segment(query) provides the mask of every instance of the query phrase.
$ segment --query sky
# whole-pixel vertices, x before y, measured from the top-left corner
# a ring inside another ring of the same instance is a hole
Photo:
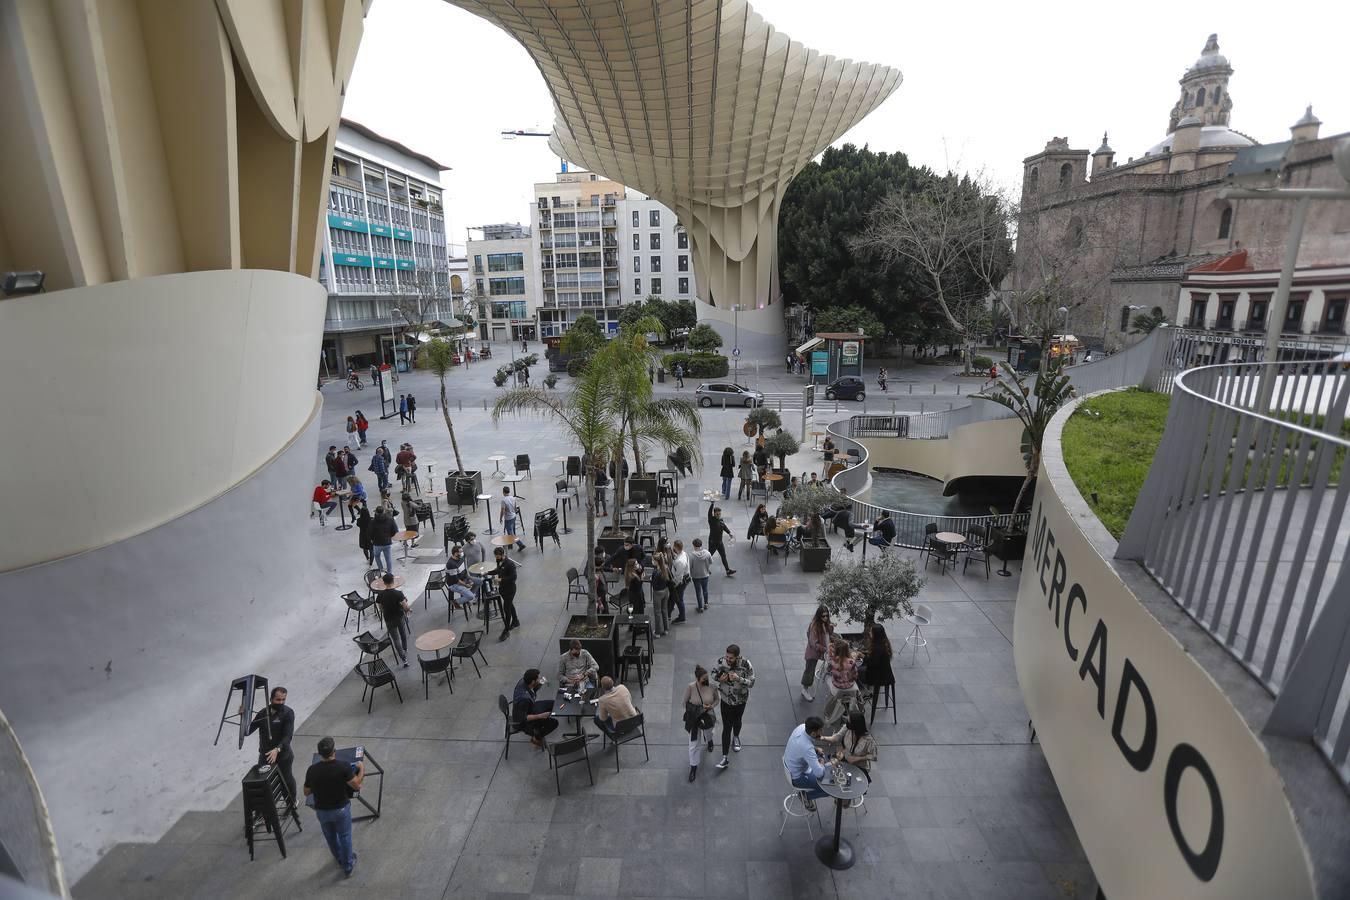
[[[1288,140],[1290,127],[1311,102],[1326,135],[1350,132],[1350,92],[1342,58],[1349,14],[1327,0],[1160,4],[1114,4],[1110,16],[1093,15],[1091,5],[1041,1],[913,4],[880,0],[763,0],[752,6],[780,31],[824,53],[898,67],[905,77],[893,96],[838,141],[907,153],[912,164],[980,172],[1010,189],[1021,184],[1022,160],[1040,151],[1052,136],[1067,136],[1072,147],[1095,151],[1105,131],[1120,163],[1164,138],[1169,115],[1179,95],[1178,79],[1197,58],[1212,31],[1233,68],[1231,127],[1264,142]],[[467,226],[528,220],[534,182],[552,180],[560,165],[543,138],[502,139],[502,129],[550,131],[554,113],[543,79],[523,49],[502,30],[442,0],[374,0],[342,114],[451,167],[445,174],[448,241],[462,246]]]

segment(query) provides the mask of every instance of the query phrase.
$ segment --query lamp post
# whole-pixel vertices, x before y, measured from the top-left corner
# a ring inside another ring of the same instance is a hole
[[[741,307],[739,303],[733,306],[734,321],[733,340],[733,364],[734,368],[733,381],[739,384],[739,356],[738,331],[738,320]]]
[[[391,308],[390,312],[391,318],[391,364],[395,373],[397,372],[396,346],[397,346],[395,328],[396,317],[401,315],[401,310],[397,308]]]

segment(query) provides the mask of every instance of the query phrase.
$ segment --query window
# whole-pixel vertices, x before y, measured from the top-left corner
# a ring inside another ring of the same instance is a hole
[[[526,317],[526,305],[525,301],[509,301],[505,302],[492,302],[492,318],[497,319],[520,319]]]
[[[1037,167],[1032,167],[1028,175],[1027,182],[1027,194],[1035,194],[1036,192],[1039,175]]]
[[[689,258],[687,254],[682,254],[677,257],[677,270],[681,272],[688,272],[688,264]]]
[[[1229,294],[1219,296],[1219,309],[1216,327],[1223,330],[1231,330],[1233,327],[1233,321],[1236,304],[1236,295]]]
[[[1345,318],[1347,303],[1347,296],[1326,298],[1324,316],[1321,330],[1325,332],[1343,333],[1345,328]]]
[[[1072,164],[1066,162],[1061,166],[1059,176],[1059,189],[1067,189],[1071,185],[1073,173],[1073,169]]]
[[[654,209],[649,211],[649,223],[650,227],[656,228],[660,227],[661,214],[659,210]]]
[[[504,295],[516,295],[525,293],[524,277],[513,277],[509,278],[489,278],[489,294],[493,296]]]
[[[576,253],[557,253],[554,258],[554,264],[556,268],[577,268],[578,257]]]
[[[640,227],[640,211],[634,210],[632,213],[632,226],[635,228]]]
[[[653,233],[649,235],[650,247],[651,250],[661,250],[661,237],[660,233]]]
[[[1220,102],[1221,92],[1222,89],[1219,87],[1214,87],[1212,94],[1212,103],[1217,106]]]
[[[1208,299],[1208,295],[1199,295],[1191,294],[1191,308],[1187,326],[1195,328],[1203,328],[1205,323],[1205,316]]]
[[[689,279],[686,277],[682,277],[678,279],[678,293],[682,295],[687,295],[689,292]]]
[[[651,278],[651,295],[659,297],[662,292],[662,279],[658,278]]]
[[[1217,239],[1225,239],[1229,238],[1232,220],[1232,207],[1225,207],[1220,216]]]
[[[638,251],[641,249],[640,240],[640,235],[636,233],[632,235],[632,248],[634,251]]]
[[[1264,320],[1267,306],[1271,294],[1255,294],[1250,297],[1247,326],[1247,330],[1264,330]]]
[[[1284,324],[1282,330],[1287,333],[1299,333],[1302,329],[1302,321],[1307,294],[1297,297],[1291,296],[1288,303]]]
[[[653,274],[661,271],[661,257],[653,255],[650,258],[651,265],[650,270]]]
[[[633,258],[633,271],[637,273],[642,271],[641,264],[641,257],[635,255]]]
[[[1064,241],[1067,248],[1072,249],[1077,249],[1082,246],[1084,239],[1084,227],[1082,221],[1077,216],[1070,219],[1066,229]]]
[[[642,283],[641,278],[634,278],[633,287],[633,293],[638,296],[640,296],[642,292],[641,285]],[[635,216],[637,215],[635,212]]]
[[[688,249],[688,234],[682,230],[677,233],[677,249]]]
[[[1120,316],[1119,331],[1123,332],[1127,332],[1129,328],[1131,316],[1131,308],[1127,305],[1121,307]]]
[[[1206,97],[1206,89],[1202,87],[1197,91],[1196,102],[1196,106],[1204,106]]]
[[[487,254],[488,268],[489,272],[508,272],[523,271],[523,253],[518,253]]]

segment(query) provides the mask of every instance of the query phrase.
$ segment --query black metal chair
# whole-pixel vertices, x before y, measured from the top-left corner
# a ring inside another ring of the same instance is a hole
[[[558,514],[556,509],[544,509],[537,512],[534,517],[534,525],[533,536],[538,548],[542,553],[545,539],[552,538],[558,548],[562,547],[558,531]]]
[[[639,547],[647,553],[654,553],[657,542],[662,535],[662,528],[648,524],[635,527],[635,538]]]
[[[967,532],[966,551],[966,557],[963,563],[963,575],[965,574],[971,561],[983,563],[986,573],[986,579],[990,577],[991,562],[990,555],[991,538],[989,524],[981,528],[974,528]]]
[[[615,750],[616,772],[620,771],[620,747],[624,744],[641,739],[644,745],[644,753],[648,762],[650,758],[645,732],[645,717],[640,711],[637,715],[618,721],[615,725],[615,732],[612,736],[602,728],[602,750],[606,743],[613,743]]]
[[[383,570],[376,568],[372,568],[366,570],[363,576],[363,582],[367,587],[369,595],[372,600],[376,591],[379,590],[379,580],[383,574]]]
[[[477,677],[481,678],[481,673],[474,658],[476,655],[483,659],[485,666],[489,664],[482,652],[480,644],[484,631],[466,631],[460,637],[457,643],[450,651],[449,659],[467,659],[473,663]]]
[[[387,634],[380,638],[376,638],[371,632],[367,631],[351,638],[361,651],[357,663],[365,662],[364,656],[368,655],[374,658],[379,658],[384,651],[390,648],[392,641]]]
[[[566,477],[569,482],[575,478],[579,483],[582,478],[582,461],[580,456],[568,456],[566,462]]]
[[[422,523],[429,521],[434,532],[436,526],[433,507],[424,500],[410,500],[409,507],[413,514],[413,520],[407,524],[413,524],[417,530],[420,530]]]
[[[456,515],[444,526],[443,535],[445,552],[448,558],[452,544],[457,546],[461,545],[466,541],[469,528],[467,517],[460,515]]]
[[[499,694],[498,700],[500,712],[503,716],[504,722],[505,757],[509,759],[510,738],[514,734],[524,733],[525,724],[515,722],[511,714],[511,704],[504,695]],[[546,737],[544,739],[546,748],[548,746]]]
[[[363,689],[362,699],[366,700],[366,693],[369,692],[370,696],[368,707],[368,716],[373,709],[373,704],[376,688],[383,685],[391,685],[395,691],[401,705],[403,701],[396,677],[382,659],[377,658],[357,665],[353,668],[366,685]]]
[[[789,554],[787,533],[777,533],[768,529],[776,526],[775,520],[770,518],[766,524],[766,530],[765,534],[767,553],[766,559],[771,558],[781,550],[784,558],[784,565]]]
[[[547,750],[551,766],[555,773],[555,785],[558,795],[561,795],[559,770],[569,765],[584,763],[587,769],[589,779],[592,786],[594,785],[593,773],[589,761],[586,736],[583,734],[556,742],[548,746]]]
[[[445,583],[446,574],[444,569],[439,569],[430,573],[428,580],[424,588],[424,610],[428,608],[429,598],[430,593],[434,590],[440,591],[448,596],[448,590]]]
[[[578,599],[584,604],[588,602],[589,596],[586,583],[576,568],[569,568],[567,572],[568,582],[568,591],[565,608],[570,608],[571,599]]]
[[[622,648],[618,661],[619,683],[626,683],[630,666],[634,667],[638,676],[640,695],[645,698],[645,681],[647,677],[650,664],[650,656],[646,649],[633,644]]]
[[[937,541],[934,537],[940,529],[936,523],[929,522],[924,528],[925,539],[923,548],[920,552],[920,559],[927,567],[927,558],[936,550],[941,550],[944,545]]]
[[[342,599],[346,602],[347,610],[343,628],[345,629],[353,612],[357,613],[358,619],[356,627],[360,629],[363,615],[375,604],[373,596],[364,597],[358,592],[353,591],[343,595]]]
[[[424,689],[424,699],[429,699],[429,681],[431,676],[437,674],[446,674],[446,682],[451,694],[453,694],[452,673],[451,665],[454,657],[448,655],[443,657],[438,657],[428,660],[421,657],[417,659],[421,672]]]
[[[514,461],[515,474],[519,475],[522,471],[526,473],[528,478],[532,480],[532,473],[529,454],[517,454]]]

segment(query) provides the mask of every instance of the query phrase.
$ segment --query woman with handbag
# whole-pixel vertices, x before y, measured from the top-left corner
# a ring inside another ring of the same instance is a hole
[[[801,679],[801,697],[808,702],[815,702],[811,689],[817,679],[816,674],[819,663],[827,655],[829,638],[832,631],[829,612],[824,606],[819,606],[807,630],[805,656],[805,666]]]
[[[750,499],[752,495],[751,487],[756,477],[755,469],[749,451],[743,451],[738,467],[739,485],[737,499]]]
[[[642,566],[637,560],[630,558],[625,564],[624,579],[627,595],[627,604],[632,610],[634,614],[645,614],[646,606],[642,578]]]
[[[714,749],[712,730],[716,724],[715,709],[720,702],[718,689],[711,684],[707,670],[702,665],[696,665],[694,672],[694,681],[688,685],[684,694],[684,725],[690,736],[689,751],[690,772],[687,780],[693,782],[696,778],[700,758],[704,743],[709,753]]]
[[[662,637],[669,629],[669,616],[668,609],[670,590],[671,566],[670,552],[666,545],[665,538],[660,538],[652,558],[653,568],[651,579],[652,596],[653,632],[656,637]]]

